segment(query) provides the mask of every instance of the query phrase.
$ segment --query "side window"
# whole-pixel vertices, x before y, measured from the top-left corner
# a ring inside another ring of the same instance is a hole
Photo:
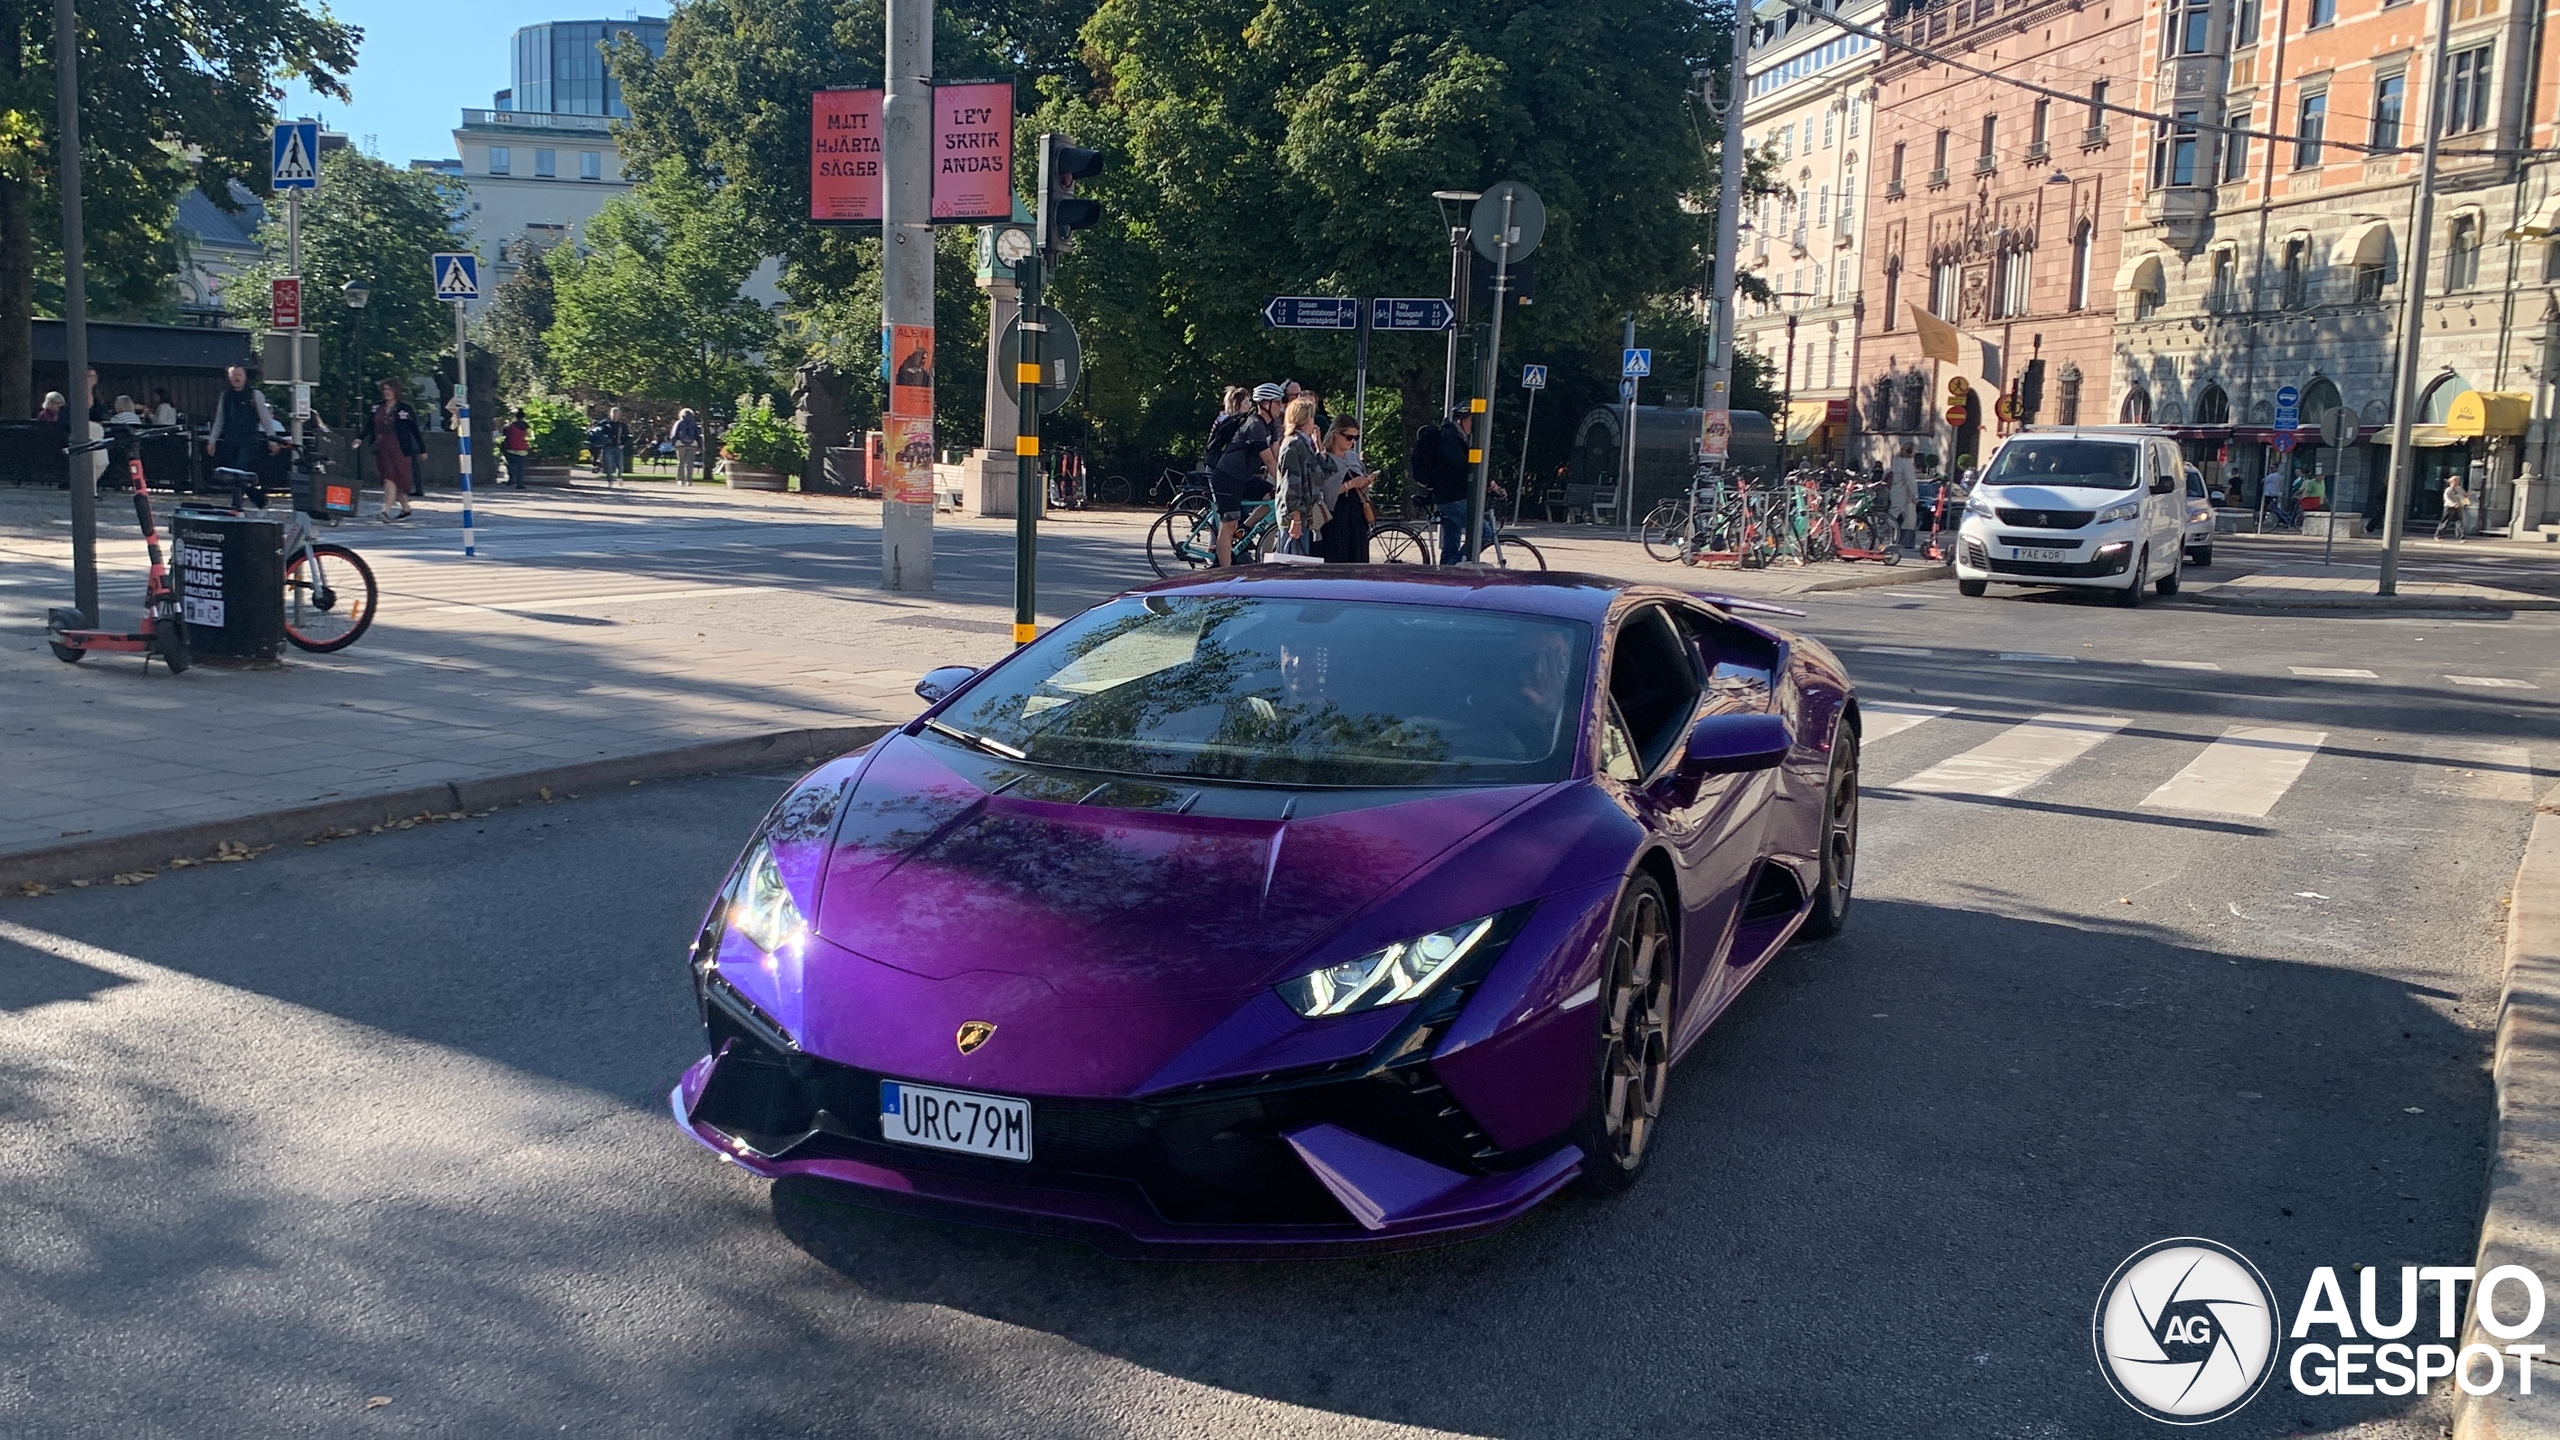
[[[2154,464],[2153,477],[2177,477],[2183,474],[2183,460],[2173,441],[2156,439],[2151,442]]]
[[[1600,772],[1612,779],[1632,784],[1641,778],[1642,771],[1637,761],[1635,748],[1613,702],[1604,702],[1604,714],[1598,754]]]
[[[2187,479],[2186,492],[2189,497],[2198,499],[2207,498],[2207,493],[2204,478],[2199,470],[2190,465],[2187,470]]]
[[[1614,709],[1625,725],[1626,739],[1633,745],[1640,773],[1652,773],[1685,737],[1702,687],[1698,666],[1692,650],[1658,606],[1647,606],[1631,613],[1620,626],[1612,648],[1608,692]]]
[[[1682,608],[1674,615],[1685,642],[1695,650],[1706,677],[1707,710],[1711,713],[1764,713],[1772,707],[1777,651],[1775,645],[1760,636],[1701,612]]]

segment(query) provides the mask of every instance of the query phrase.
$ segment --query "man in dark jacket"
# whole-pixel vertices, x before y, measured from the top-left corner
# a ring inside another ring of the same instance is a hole
[[[235,364],[226,369],[227,387],[221,392],[209,424],[205,448],[217,467],[232,468],[262,474],[271,438],[279,428],[265,394],[249,384],[246,368]]]
[[[1445,423],[1433,431],[1439,451],[1430,477],[1430,496],[1439,517],[1439,559],[1444,565],[1461,562],[1467,514],[1472,498],[1473,469],[1470,460],[1472,413],[1463,409],[1454,412]]]

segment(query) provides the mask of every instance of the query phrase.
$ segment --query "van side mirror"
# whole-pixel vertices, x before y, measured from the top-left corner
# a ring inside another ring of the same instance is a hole
[[[2154,494],[2172,494],[2178,489],[2178,477],[2163,474],[2155,476],[2150,486],[2150,492]]]
[[[943,666],[929,671],[915,685],[914,692],[928,703],[937,703],[952,693],[977,672],[974,668],[963,666]]]
[[[1783,719],[1771,714],[1709,715],[1698,722],[1690,734],[1680,767],[1683,773],[1694,776],[1740,773],[1773,768],[1784,761],[1793,742]]]

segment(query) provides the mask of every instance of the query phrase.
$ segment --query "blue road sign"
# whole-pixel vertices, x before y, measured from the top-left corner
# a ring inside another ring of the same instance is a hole
[[[1622,351],[1622,377],[1649,377],[1651,353],[1649,348],[1629,348]]]
[[[1545,388],[1547,381],[1547,366],[1532,364],[1523,366],[1521,382],[1523,388],[1535,390]]]
[[[431,262],[437,299],[444,301],[476,301],[480,295],[475,253],[435,253]]]
[[[2287,385],[2278,388],[2275,394],[2273,424],[2274,428],[2289,430],[2298,426],[2300,392],[2297,386]]]
[[[1358,328],[1358,300],[1349,298],[1300,296],[1277,296],[1267,301],[1263,311],[1266,327],[1273,328],[1339,329],[1346,330]]]
[[[1372,300],[1372,329],[1389,331],[1444,331],[1454,326],[1455,310],[1448,300],[1437,298],[1380,298]]]
[[[293,122],[274,126],[271,138],[271,189],[277,191],[296,189],[316,190],[319,182],[318,163],[318,122]]]

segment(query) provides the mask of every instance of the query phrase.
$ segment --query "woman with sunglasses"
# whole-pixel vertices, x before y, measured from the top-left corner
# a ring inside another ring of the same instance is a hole
[[[1367,563],[1369,559],[1369,534],[1374,515],[1367,495],[1374,478],[1357,451],[1361,430],[1357,420],[1349,416],[1334,417],[1324,444],[1325,471],[1319,496],[1329,517],[1324,522],[1316,552],[1328,563]]]

